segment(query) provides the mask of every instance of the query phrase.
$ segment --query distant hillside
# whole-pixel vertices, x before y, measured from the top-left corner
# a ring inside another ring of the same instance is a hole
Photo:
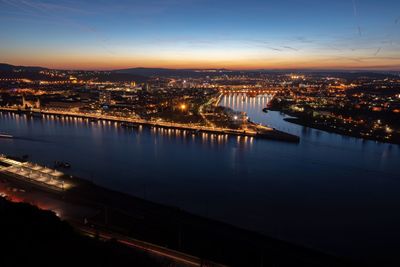
[[[17,79],[23,78],[33,80],[68,80],[68,76],[63,78],[57,77],[50,77],[44,74],[40,73],[41,70],[50,70],[42,67],[30,66],[16,66],[4,63],[0,63],[0,78]],[[129,82],[134,81],[140,83],[148,81],[148,75],[139,75],[132,73],[121,73],[105,71],[98,71],[94,72],[90,71],[80,71],[75,75],[82,80],[86,80],[95,79],[102,82],[108,81],[109,82]]]
[[[149,80],[149,76],[137,74],[129,73],[125,73],[105,72],[101,73],[101,72],[92,76],[96,76],[98,81],[103,82],[107,81],[108,82],[129,82],[134,81],[138,83],[141,83],[146,82]]]
[[[238,70],[216,69],[179,69],[157,68],[147,68],[140,67],[136,68],[132,68],[115,70],[110,73],[127,74],[131,74],[149,77],[159,76],[164,77],[200,77],[222,75],[220,74],[239,75],[244,74],[248,75],[264,73],[275,74],[300,73],[311,74],[322,77],[333,76],[350,80],[354,80],[361,77],[364,77],[380,79],[388,77],[397,77],[396,73],[378,71],[374,71],[358,70],[360,71],[333,70],[329,71],[325,70],[299,70],[301,69],[293,70],[269,70],[265,69],[253,70]]]
[[[108,71],[98,71],[94,72],[90,71],[79,71],[80,75],[80,79],[86,80],[87,79],[96,78],[100,81],[120,82],[133,81],[140,83],[148,81],[150,77],[173,77],[188,78],[190,77],[197,78],[227,74],[232,75],[239,75],[243,74],[250,75],[257,75],[261,73],[279,74],[296,73],[312,74],[320,77],[333,76],[346,79],[350,81],[363,77],[380,79],[398,77],[398,73],[378,71],[365,71],[325,70],[268,70],[264,69],[254,70],[238,70],[216,69],[180,69],[158,68],[150,68],[138,67]],[[50,69],[37,66],[17,66],[0,62],[0,77],[5,78],[26,78],[34,80],[44,79],[44,76],[37,72],[44,70],[48,70]]]
[[[134,68],[123,69],[112,71],[115,73],[128,74],[132,74],[150,77],[154,76],[175,77],[199,77],[213,75],[218,73],[219,75],[225,73],[232,73],[231,71],[223,69],[213,70],[208,70],[186,69],[178,69],[156,68],[145,68],[140,67]]]
[[[35,72],[43,70],[46,70],[47,68],[40,67],[34,66],[16,66],[4,63],[0,63],[0,71],[9,71],[18,70],[30,72]]]

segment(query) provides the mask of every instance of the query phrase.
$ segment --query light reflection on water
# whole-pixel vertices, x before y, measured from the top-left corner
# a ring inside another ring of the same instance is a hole
[[[145,127],[126,129],[113,122],[92,122],[86,119],[49,116],[44,119],[32,119],[9,113],[0,113],[0,131],[22,138],[13,140],[0,139],[0,153],[19,155],[29,154],[33,161],[50,166],[57,160],[72,163],[71,172],[111,188],[170,205],[178,206],[187,210],[271,235],[276,237],[343,254],[352,254],[361,257],[371,257],[389,252],[382,249],[389,242],[400,247],[400,233],[397,229],[400,224],[400,215],[396,212],[400,207],[400,173],[398,168],[400,161],[399,146],[379,143],[327,133],[282,121],[284,116],[278,112],[261,112],[272,96],[267,95],[252,97],[240,95],[227,95],[221,99],[221,105],[247,112],[253,121],[301,136],[299,145],[266,140],[210,134],[193,135],[186,132],[154,127]]]

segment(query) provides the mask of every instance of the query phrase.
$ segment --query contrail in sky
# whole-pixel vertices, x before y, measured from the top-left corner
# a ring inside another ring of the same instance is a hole
[[[357,17],[357,9],[356,5],[355,0],[352,0],[353,4],[353,8],[354,16]]]
[[[380,51],[381,51],[381,47],[380,46],[374,54],[374,56],[377,56]]]
[[[352,0],[353,6],[353,10],[354,16],[357,22],[357,24],[358,32],[360,36],[362,35],[361,28],[358,22],[358,14],[357,9],[356,0]]]

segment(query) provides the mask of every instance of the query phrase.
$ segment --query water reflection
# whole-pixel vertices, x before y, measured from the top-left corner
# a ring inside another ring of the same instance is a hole
[[[395,212],[400,206],[399,146],[379,143],[329,133],[300,126],[284,121],[285,116],[277,112],[264,113],[262,109],[271,99],[270,95],[249,96],[236,94],[223,96],[220,104],[238,110],[245,111],[253,121],[301,136],[300,144],[295,144],[250,138],[200,133],[194,135],[190,132],[156,127],[123,128],[117,123],[99,121],[95,122],[86,119],[48,116],[43,119],[29,118],[10,113],[0,113],[0,131],[17,136],[47,141],[43,143],[26,140],[0,140],[0,153],[18,155],[31,154],[31,159],[43,165],[51,166],[56,160],[72,163],[71,172],[105,186],[155,201],[174,206],[287,240],[342,254],[359,249],[359,257],[377,252],[387,241],[400,247],[400,234],[397,230],[400,223],[400,215]]]
[[[59,125],[67,127],[70,129],[78,130],[84,127],[89,129],[95,138],[111,130],[115,131],[117,133],[129,133],[134,135],[150,133],[154,138],[162,138],[168,140],[176,139],[185,140],[185,142],[201,142],[202,145],[206,145],[210,147],[227,145],[228,140],[233,140],[243,148],[251,148],[254,141],[254,137],[242,137],[230,136],[226,134],[218,134],[214,133],[198,132],[187,130],[174,129],[162,127],[137,125],[137,127],[127,128],[121,127],[120,123],[116,122],[103,120],[93,121],[87,118],[83,118],[68,116],[45,115],[41,118],[30,117],[24,114],[19,115],[14,113],[0,113],[0,119],[6,122],[15,122],[17,128],[23,128],[35,124],[39,124],[46,128],[50,129]],[[17,135],[16,137],[25,138],[26,136]]]
[[[245,94],[240,93],[236,93],[234,94],[227,94],[223,96],[221,100],[220,105],[232,108],[233,109],[247,112],[256,108],[261,108],[266,107],[269,102],[272,98],[272,95],[264,94],[260,95],[252,96]]]

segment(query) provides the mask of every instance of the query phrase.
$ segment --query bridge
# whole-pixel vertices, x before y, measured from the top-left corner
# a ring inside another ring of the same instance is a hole
[[[246,94],[252,96],[267,94],[274,95],[280,91],[282,89],[276,88],[226,88],[220,90],[220,93],[225,94]]]

